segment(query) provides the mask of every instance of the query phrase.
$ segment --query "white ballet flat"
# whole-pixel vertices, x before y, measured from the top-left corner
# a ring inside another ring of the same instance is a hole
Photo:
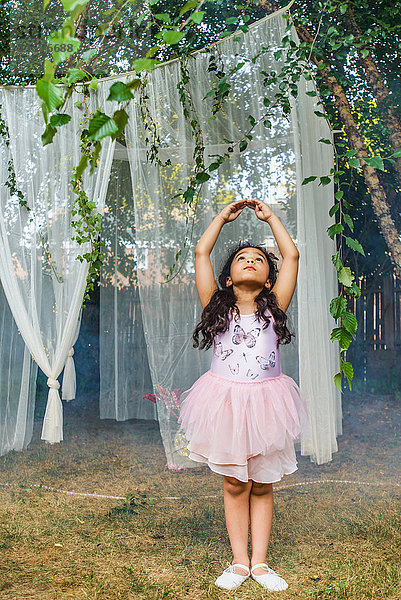
[[[253,579],[266,589],[272,591],[282,591],[289,587],[288,586],[287,582],[280,576],[276,573],[265,563],[259,563],[254,565],[251,569],[251,575]],[[268,571],[260,575],[255,575],[252,571],[258,567],[263,567]]]
[[[224,570],[222,574],[216,579],[215,584],[218,587],[223,589],[232,590],[238,588],[250,575],[250,568],[244,565],[238,563],[232,564],[228,563],[228,568]],[[248,571],[247,575],[242,575],[238,573],[233,572],[234,567],[240,567]]]

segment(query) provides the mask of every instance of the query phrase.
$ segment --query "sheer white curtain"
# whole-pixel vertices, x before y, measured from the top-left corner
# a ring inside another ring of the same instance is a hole
[[[17,328],[2,287],[0,282],[0,457],[12,450],[20,450],[25,449],[31,440],[33,427],[37,368]]]
[[[342,434],[342,417],[341,392],[333,385],[333,375],[340,371],[340,359],[337,347],[329,339],[334,322],[329,313],[330,300],[336,296],[338,287],[336,271],[332,266],[331,257],[336,251],[335,243],[328,238],[326,230],[334,222],[329,216],[328,211],[333,202],[333,184],[324,187],[319,184],[319,179],[305,186],[301,186],[304,178],[314,175],[328,175],[333,165],[333,157],[326,144],[317,141],[330,138],[326,122],[323,118],[312,118],[311,112],[314,108],[312,99],[304,93],[314,88],[310,84],[307,89],[303,79],[300,84],[300,92],[299,101],[294,104],[292,116],[297,164],[297,225],[299,238],[300,264],[300,277],[298,287],[298,336],[300,385],[306,397],[314,400],[310,414],[312,433],[312,441],[302,441],[302,453],[312,455],[315,462],[319,464],[331,461],[332,453],[338,451],[337,436]]]
[[[142,355],[146,352],[156,401],[160,428],[169,467],[195,466],[187,457],[186,442],[177,424],[180,391],[187,389],[210,365],[211,353],[192,348],[192,332],[200,318],[201,308],[195,289],[193,249],[205,229],[224,204],[245,196],[257,197],[267,202],[279,216],[300,249],[301,262],[297,289],[288,313],[290,325],[297,335],[294,343],[281,347],[283,370],[297,381],[305,395],[314,429],[313,439],[301,440],[300,451],[319,464],[328,461],[337,448],[335,436],[340,432],[341,420],[340,396],[331,379],[337,370],[338,352],[328,338],[332,323],[328,308],[329,300],[337,294],[336,280],[329,256],[336,250],[334,244],[327,235],[328,211],[332,203],[332,189],[317,186],[301,189],[301,182],[305,175],[326,175],[333,160],[331,147],[317,142],[320,137],[330,137],[326,123],[314,114],[316,102],[306,95],[303,83],[289,120],[277,109],[271,119],[271,128],[257,127],[246,150],[240,153],[236,146],[230,157],[204,186],[197,205],[187,212],[181,198],[172,198],[178,191],[185,189],[191,173],[194,145],[190,126],[184,118],[177,88],[180,77],[180,63],[172,62],[156,69],[149,75],[148,106],[161,140],[160,159],[170,159],[172,165],[161,167],[147,161],[145,139],[150,134],[144,129],[138,98],[129,105],[130,117],[126,132],[127,150],[131,170],[133,206],[125,197],[124,210],[134,212],[135,231],[130,243],[135,249],[135,265],[144,334]],[[222,153],[228,146],[222,138],[238,141],[249,128],[248,114],[257,119],[263,115],[265,96],[273,102],[276,90],[264,87],[261,70],[280,69],[274,54],[280,46],[286,23],[280,12],[258,22],[245,34],[237,34],[215,46],[215,58],[227,69],[256,55],[263,44],[269,50],[254,64],[248,63],[230,78],[231,91],[216,119],[210,121],[212,100],[203,100],[215,75],[208,71],[209,59],[208,54],[198,53],[189,60],[190,80],[189,89],[201,125],[207,165],[214,161],[213,154]],[[241,240],[264,244],[279,256],[270,228],[246,210],[235,222],[224,227],[212,255],[216,277],[228,247]],[[110,243],[110,259],[105,277],[122,280],[126,273],[119,265],[119,251]],[[127,329],[132,322],[133,296],[115,321],[116,330]],[[180,271],[168,284],[164,279],[186,237],[188,251],[179,257]],[[109,296],[103,295],[102,314],[106,316],[116,312],[118,294],[109,290]],[[136,404],[149,402],[149,397],[137,393]],[[120,345],[118,351],[121,363],[128,354]],[[114,415],[118,411],[119,397],[114,395]],[[148,367],[144,362],[135,366],[136,370]],[[194,215],[193,230],[187,223]],[[124,148],[120,151],[119,159],[124,159]]]
[[[105,245],[105,263],[102,269],[100,299],[100,417],[114,419],[118,421],[135,418],[140,419],[158,419],[154,400],[152,379],[150,373],[143,324],[137,277],[137,269],[138,259],[135,247],[135,228],[130,171],[125,147],[118,147],[115,152],[105,210],[102,223],[102,238]]]
[[[60,386],[58,380],[77,335],[78,320],[82,303],[88,269],[86,261],[81,262],[75,257],[87,251],[88,245],[80,246],[72,239],[75,231],[72,226],[71,208],[75,198],[70,185],[72,169],[78,165],[80,157],[80,136],[82,112],[75,104],[81,97],[75,92],[68,101],[66,112],[72,116],[71,122],[60,129],[52,143],[44,147],[40,138],[44,128],[41,103],[33,86],[19,87],[0,88],[0,102],[3,116],[9,129],[10,145],[8,149],[2,139],[0,146],[2,164],[7,164],[9,151],[15,168],[17,186],[22,192],[30,210],[20,206],[18,198],[10,196],[8,188],[3,185],[1,189],[0,218],[0,276],[9,305],[22,336],[36,362],[48,377],[49,394],[42,430],[42,439],[53,444],[63,439],[62,406],[58,390]],[[84,189],[89,199],[96,203],[98,209],[102,211],[115,144],[108,138],[103,145],[98,164],[92,176],[87,169],[84,174]],[[106,83],[97,93],[92,90],[87,102],[90,111],[95,111],[97,105],[105,108],[109,85]],[[115,103],[108,102],[107,111],[113,110]]]

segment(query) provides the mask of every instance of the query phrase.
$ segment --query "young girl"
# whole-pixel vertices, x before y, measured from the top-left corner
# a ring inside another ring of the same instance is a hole
[[[290,343],[292,335],[286,327],[286,312],[296,287],[299,253],[291,238],[277,216],[262,201],[245,199],[227,205],[204,232],[195,249],[195,281],[203,311],[193,335],[195,348],[199,345],[199,334],[204,335],[199,347],[207,349],[214,343],[214,353],[210,370],[200,377],[191,388],[181,395],[180,424],[189,442],[190,459],[208,464],[213,471],[223,476],[224,504],[227,529],[233,554],[232,563],[214,583],[222,589],[236,589],[250,576],[268,590],[285,590],[289,585],[265,563],[273,516],[273,483],[298,469],[293,441],[304,431],[310,433],[305,400],[294,380],[281,371],[278,343]],[[279,273],[274,262],[278,258],[261,247],[242,243],[232,251],[218,279],[221,289],[217,286],[209,256],[224,224],[235,220],[246,207],[253,209],[257,218],[269,224],[283,259]],[[251,570],[249,569],[248,538],[249,516],[252,542]]]

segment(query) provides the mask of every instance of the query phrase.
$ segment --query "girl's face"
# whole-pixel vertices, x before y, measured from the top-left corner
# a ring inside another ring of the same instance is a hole
[[[258,287],[269,286],[271,285],[268,281],[269,273],[269,265],[266,257],[262,251],[256,248],[249,247],[241,250],[236,254],[232,262],[230,270],[230,276],[227,277],[226,284],[229,285],[233,284],[235,285],[247,283],[257,284]]]

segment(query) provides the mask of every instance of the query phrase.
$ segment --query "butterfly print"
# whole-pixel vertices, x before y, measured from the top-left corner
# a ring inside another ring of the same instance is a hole
[[[229,364],[229,367],[232,374],[237,375],[239,372],[239,365],[238,363],[234,366],[233,366]]]
[[[222,344],[223,343],[219,342],[216,344],[216,348],[215,353],[217,357],[221,357],[222,360],[224,360],[233,353],[233,349],[223,350]]]
[[[255,379],[260,376],[258,375],[260,374],[256,374],[251,371],[251,369],[248,369],[247,373],[247,377],[248,377],[254,380]]]
[[[260,335],[261,328],[256,328],[247,333],[243,329],[240,325],[236,324],[234,328],[234,334],[232,338],[232,342],[237,345],[238,345],[244,342],[248,348],[254,347],[256,343],[256,338]]]
[[[256,356],[256,358],[260,365],[263,370],[265,370],[269,368],[270,367],[274,367],[276,363],[276,356],[274,351],[273,350],[270,354],[268,359],[265,358],[261,356]]]

